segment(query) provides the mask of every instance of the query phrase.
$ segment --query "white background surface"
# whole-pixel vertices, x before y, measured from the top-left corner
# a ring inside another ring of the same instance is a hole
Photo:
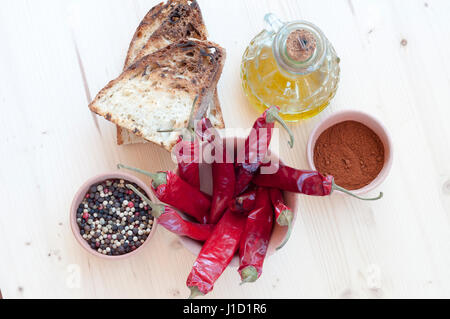
[[[255,284],[240,286],[236,269],[227,269],[208,298],[298,298],[315,297],[340,298],[450,297],[450,89],[450,27],[449,23],[450,1],[386,1],[331,0],[327,1],[199,0],[211,40],[227,48],[227,60],[219,86],[219,93],[227,127],[250,127],[257,114],[247,103],[240,88],[239,69],[241,56],[247,44],[263,27],[263,14],[273,12],[283,20],[306,19],[318,25],[332,42],[341,60],[341,80],[338,92],[330,107],[313,119],[292,126],[296,136],[296,147],[290,152],[282,142],[281,156],[287,163],[300,168],[306,168],[305,147],[309,133],[318,121],[335,111],[353,108],[371,113],[381,119],[392,133],[395,159],[390,175],[380,188],[386,194],[382,201],[368,203],[337,195],[326,198],[300,198],[300,211],[291,240],[285,248],[267,260],[262,277]],[[0,288],[4,298],[56,297],[119,298],[184,298],[189,295],[185,282],[195,257],[181,246],[177,238],[160,227],[147,250],[127,260],[112,262],[96,259],[81,249],[72,236],[68,221],[70,202],[78,187],[88,178],[101,172],[114,170],[118,161],[150,170],[169,169],[173,166],[168,153],[153,145],[137,145],[122,147],[115,145],[115,127],[98,117],[99,130],[87,107],[88,101],[109,81],[120,73],[129,43],[136,27],[144,15],[157,1],[96,0],[92,1],[14,1],[3,0],[0,12],[0,197],[2,205],[0,216]]]

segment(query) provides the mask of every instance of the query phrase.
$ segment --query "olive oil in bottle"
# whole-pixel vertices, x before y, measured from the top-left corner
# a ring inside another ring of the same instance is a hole
[[[255,106],[260,112],[271,106],[276,105],[280,107],[282,117],[288,121],[296,121],[314,116],[324,109],[335,95],[339,80],[339,60],[331,44],[317,26],[305,21],[299,21],[284,23],[271,14],[267,14],[265,18],[268,28],[257,35],[251,42],[244,53],[241,66],[241,74],[243,89],[251,104]]]

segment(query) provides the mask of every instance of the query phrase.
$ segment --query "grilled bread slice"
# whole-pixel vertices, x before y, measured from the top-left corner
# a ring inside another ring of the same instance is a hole
[[[151,9],[143,19],[135,32],[127,53],[124,69],[126,69],[140,58],[166,46],[183,38],[196,38],[202,40],[207,40],[207,31],[205,26],[203,20],[199,6],[195,0],[169,0],[166,4],[160,3]],[[144,47],[145,49],[145,54],[141,54]]]
[[[118,77],[101,90],[89,106],[92,111],[120,126],[147,140],[155,143],[170,151],[178,138],[180,132],[160,133],[158,129],[177,128],[182,128],[188,125],[192,105],[196,96],[198,98],[194,107],[194,119],[199,119],[204,116],[213,97],[214,91],[222,70],[225,59],[225,50],[218,45],[211,42],[192,39],[181,40],[142,58],[127,69]]]
[[[183,38],[193,37],[202,40],[206,40],[207,36],[207,31],[203,21],[201,11],[196,1],[182,0],[169,0],[166,4],[160,3],[149,11],[138,27],[134,35],[129,47],[125,63],[124,69],[128,68],[130,65],[139,59]],[[218,128],[224,128],[223,118],[217,93],[217,90],[214,94],[214,98],[210,103],[209,116],[213,124]],[[117,125],[117,144],[127,144],[142,143],[146,141],[142,138],[136,136],[131,132]]]

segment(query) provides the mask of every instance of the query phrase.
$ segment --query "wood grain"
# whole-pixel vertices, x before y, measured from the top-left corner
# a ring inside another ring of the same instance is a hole
[[[380,188],[385,194],[385,199],[371,204],[335,194],[329,198],[300,198],[301,207],[291,240],[285,248],[267,260],[262,277],[253,285],[239,286],[236,269],[227,269],[208,298],[335,298],[450,297],[450,109],[448,105],[450,98],[450,30],[448,17],[450,2],[443,0],[318,0],[241,0],[213,1],[199,0],[211,39],[227,48],[227,61],[218,88],[227,127],[250,127],[257,114],[247,103],[240,86],[239,69],[242,54],[247,44],[263,27],[263,14],[273,12],[283,20],[306,19],[320,26],[332,43],[341,59],[341,80],[337,95],[329,107],[315,118],[291,126],[297,140],[291,152],[282,142],[280,152],[286,162],[297,167],[307,167],[305,148],[309,133],[319,120],[340,109],[359,109],[379,117],[389,129],[394,143],[394,163],[390,175]],[[88,101],[110,80],[120,73],[130,40],[139,21],[158,0],[32,1],[5,1],[0,12],[0,97],[1,199],[4,204],[0,219],[0,238],[2,245],[0,268],[0,284],[4,298],[184,298],[188,296],[185,280],[195,257],[181,246],[177,237],[160,228],[146,251],[128,260],[109,262],[88,255],[77,245],[69,229],[68,212],[72,196],[86,179],[101,172],[114,170],[116,163],[121,162],[151,170],[169,169],[173,167],[169,154],[152,145],[116,146],[114,126],[103,119],[93,117],[87,107]]]

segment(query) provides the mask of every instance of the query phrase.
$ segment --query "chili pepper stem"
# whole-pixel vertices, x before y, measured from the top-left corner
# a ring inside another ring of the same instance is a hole
[[[163,172],[153,173],[137,168],[132,167],[121,164],[116,165],[119,169],[124,168],[133,171],[143,174],[152,178],[152,184],[154,188],[156,188],[161,185],[166,183],[167,181],[167,174]]]
[[[291,234],[292,228],[292,223],[293,215],[291,210],[287,209],[284,209],[276,221],[280,226],[287,226],[288,228],[286,235],[282,243],[275,249],[277,250],[281,249],[287,242],[289,239]]]
[[[287,224],[288,229],[285,237],[283,241],[276,249],[277,250],[281,249],[288,241],[291,235],[292,229],[292,222],[289,222],[288,226]]]
[[[242,280],[240,284],[241,285],[246,284],[244,283],[255,282],[258,278],[258,274],[257,269],[253,266],[247,266],[241,270],[241,278]]]
[[[161,129],[157,129],[157,132],[162,133],[168,133],[180,131],[184,130],[184,128],[177,128],[163,129],[159,128]]]
[[[337,190],[342,192],[351,196],[359,199],[362,200],[370,201],[377,200],[381,199],[383,196],[383,192],[380,192],[378,196],[377,197],[369,198],[364,198],[357,195],[342,187],[335,184],[334,179],[332,182],[332,190]]]
[[[198,95],[195,96],[195,97],[191,108],[189,120],[188,124],[188,128],[192,130],[193,132],[194,128],[195,110],[195,106],[198,99]]]
[[[126,184],[127,188],[128,188],[141,197],[142,200],[150,206],[151,210],[151,215],[156,219],[160,217],[163,212],[164,214],[164,206],[162,205],[153,203],[150,199],[141,192],[134,187],[134,186],[130,184]]]
[[[158,129],[157,132],[162,133],[181,132],[180,135],[181,135],[183,140],[195,141],[194,140],[194,130],[189,128],[174,128],[170,129]]]
[[[288,209],[284,209],[286,210],[283,210],[277,220],[277,223],[281,226],[289,226],[289,225],[292,221],[292,211]]]
[[[279,114],[279,108],[275,106],[271,106],[266,112],[266,120],[271,123],[276,121],[285,128],[285,129],[288,133],[290,137],[290,141],[288,143],[291,148],[293,147],[294,143],[294,136],[291,130],[287,125],[285,121],[283,120]]]
[[[204,296],[204,294],[197,288],[199,287],[194,286],[193,287],[189,287],[190,291],[191,291],[190,295],[188,299],[193,299],[199,296]]]

